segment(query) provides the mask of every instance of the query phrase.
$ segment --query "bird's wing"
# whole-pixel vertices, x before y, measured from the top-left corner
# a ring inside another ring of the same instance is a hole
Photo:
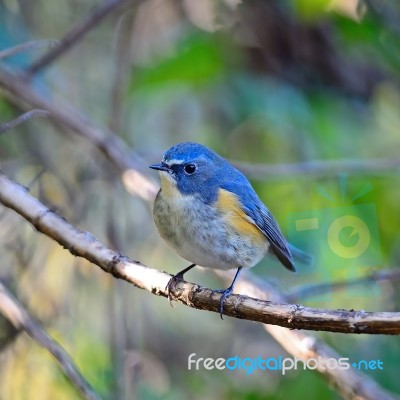
[[[266,236],[270,243],[272,251],[284,266],[289,270],[296,271],[291,253],[289,249],[289,245],[282,233],[277,223],[272,215],[267,208],[261,201],[252,187],[246,179],[239,182],[230,182],[224,185],[224,189],[229,191],[237,196],[240,201],[242,209],[249,218],[252,223],[256,225],[259,230]]]
[[[249,208],[245,211],[248,216],[253,219],[258,228],[262,231],[269,241],[273,252],[283,265],[288,269],[292,271],[296,271],[291,253],[289,249],[289,245],[282,233],[277,223],[272,215],[266,207],[262,203],[260,207],[255,212]]]

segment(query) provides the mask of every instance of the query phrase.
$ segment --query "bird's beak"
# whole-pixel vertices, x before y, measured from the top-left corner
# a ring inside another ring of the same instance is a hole
[[[161,171],[170,172],[170,169],[164,164],[152,164],[154,165],[150,165],[149,168]]]

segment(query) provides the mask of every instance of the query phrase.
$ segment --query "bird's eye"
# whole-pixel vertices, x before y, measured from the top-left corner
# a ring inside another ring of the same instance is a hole
[[[195,172],[197,168],[195,164],[186,164],[184,167],[184,171],[187,175],[191,175]]]

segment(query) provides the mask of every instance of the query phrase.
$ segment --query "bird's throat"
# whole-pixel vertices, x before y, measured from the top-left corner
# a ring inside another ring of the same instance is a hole
[[[160,176],[162,194],[164,198],[172,200],[177,200],[181,199],[182,195],[179,191],[177,187],[176,180],[175,182],[174,178],[167,173],[161,171]]]

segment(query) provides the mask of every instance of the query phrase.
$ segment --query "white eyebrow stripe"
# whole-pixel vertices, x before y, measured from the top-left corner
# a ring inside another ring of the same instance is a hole
[[[168,166],[177,165],[181,165],[186,160],[178,159],[172,159],[164,162]]]

